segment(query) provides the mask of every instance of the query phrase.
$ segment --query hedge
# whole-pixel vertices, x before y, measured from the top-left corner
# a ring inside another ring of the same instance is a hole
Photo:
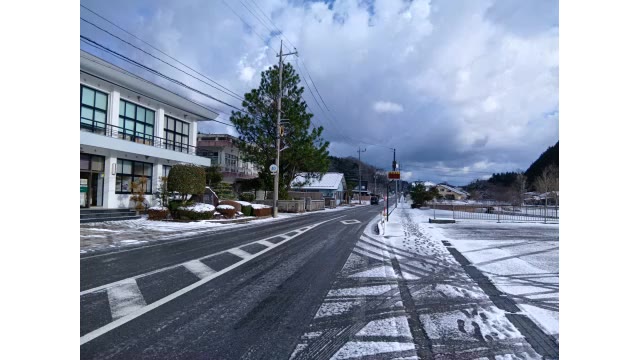
[[[170,212],[168,208],[164,207],[151,207],[153,208],[149,208],[147,212],[149,221],[150,220],[162,220],[167,219],[168,216]]]
[[[191,164],[179,164],[173,166],[168,174],[167,183],[167,187],[168,191],[174,191],[179,193],[184,197],[194,194],[200,194],[204,193],[206,182],[206,174],[204,168]]]

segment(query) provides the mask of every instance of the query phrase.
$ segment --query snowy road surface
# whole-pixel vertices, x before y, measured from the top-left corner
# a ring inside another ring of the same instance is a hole
[[[557,345],[539,330],[518,298],[512,301],[499,280],[482,277],[490,264],[505,261],[518,253],[501,254],[496,258],[472,257],[485,251],[482,247],[464,243],[493,236],[493,225],[454,224],[445,226],[428,224],[424,210],[408,209],[408,203],[393,213],[383,236],[373,230],[383,206],[370,206],[330,213],[319,213],[272,223],[214,232],[184,241],[160,242],[153,246],[81,257],[81,355],[82,359],[133,358],[297,359],[535,359],[557,358]],[[519,230],[529,243],[540,237],[553,245],[553,235],[534,225],[531,229],[521,226],[505,231],[515,243],[505,249],[517,248]],[[531,267],[550,272],[555,271],[542,250],[523,244],[529,251],[522,255]],[[551,281],[526,280],[552,288]],[[521,293],[517,295],[536,300],[535,296]],[[539,302],[554,305],[547,299]]]

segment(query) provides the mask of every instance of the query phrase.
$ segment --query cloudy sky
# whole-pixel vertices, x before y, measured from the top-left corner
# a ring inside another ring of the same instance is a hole
[[[332,156],[357,156],[357,147],[367,148],[361,159],[386,170],[390,169],[394,147],[404,179],[412,180],[446,181],[458,185],[502,171],[524,170],[548,147],[558,142],[558,1],[536,0],[337,0],[333,1],[271,0],[132,0],[92,1],[82,0],[82,4],[237,93],[241,95],[258,84],[261,71],[277,62],[274,51],[279,49],[281,37],[276,27],[283,32],[286,47],[298,49],[299,57],[287,57],[305,75],[311,89],[302,81],[315,125],[323,125]],[[239,106],[239,101],[180,72],[81,21],[81,34],[176,79],[228,103]],[[154,54],[161,55],[85,9],[80,8],[81,17]],[[133,69],[106,52],[81,43],[81,48],[162,84],[163,80],[137,69]],[[228,122],[229,107],[189,91],[176,89],[198,101],[222,111],[220,120]],[[202,132],[236,133],[232,127],[209,122],[199,124]],[[319,103],[325,102],[328,108],[322,111],[309,91],[313,91]],[[322,98],[315,93],[311,78]]]

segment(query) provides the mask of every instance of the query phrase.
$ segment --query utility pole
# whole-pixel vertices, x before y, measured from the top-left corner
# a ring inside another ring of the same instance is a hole
[[[361,184],[361,165],[360,156],[361,152],[366,152],[366,148],[363,150],[360,149],[360,147],[358,148],[358,152],[359,158],[358,156],[359,165],[358,163],[359,177],[359,183],[358,192],[359,204],[361,204],[361,193],[362,189]]]
[[[280,130],[281,110],[282,90],[283,64],[283,57],[291,54],[297,55],[297,51],[292,53],[284,54],[282,53],[283,41],[281,40],[280,52],[278,56],[279,58],[279,85],[277,101],[277,111],[276,134],[276,164],[275,164],[277,168],[274,181],[273,208],[273,217],[276,218],[278,214],[278,208],[277,206],[278,198],[280,167],[280,143],[281,139]]]
[[[396,158],[396,150],[395,148],[393,149],[394,153],[394,157],[392,165],[393,165],[393,171],[397,171],[398,163],[397,165]],[[395,191],[396,207],[397,209],[398,201],[398,181],[396,178],[395,185]]]

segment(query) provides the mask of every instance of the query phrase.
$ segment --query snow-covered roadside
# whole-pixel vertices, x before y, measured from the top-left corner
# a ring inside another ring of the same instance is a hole
[[[385,235],[377,237],[373,234],[366,234],[375,239],[383,239],[393,255],[397,257],[399,265],[416,307],[422,327],[431,342],[434,356],[446,358],[453,357],[460,353],[474,354],[464,358],[488,358],[537,359],[542,358],[533,349],[514,325],[507,319],[505,311],[495,306],[489,297],[467,274],[459,263],[454,259],[433,230],[440,225],[428,224],[428,217],[422,217],[427,211],[409,208],[409,204],[401,204],[397,210],[391,214]]]
[[[446,224],[434,226],[428,223],[428,211],[415,213],[413,219],[421,224],[421,230],[439,241],[448,241],[468,260],[488,277],[498,289],[509,295],[530,318],[549,334],[559,338],[559,224],[523,223],[501,223],[482,221],[462,221],[457,224]]]
[[[212,221],[175,222],[157,221],[148,220],[144,217],[140,219],[108,222],[88,223],[80,223],[80,253],[85,254],[109,248],[113,249],[123,247],[132,246],[149,245],[150,243],[164,241],[210,233],[233,227],[236,228],[250,226],[302,216],[326,212],[339,212],[352,207],[338,207],[334,209],[326,209],[321,212],[291,213],[279,213],[276,219],[269,217],[254,219],[246,223],[224,223]]]

